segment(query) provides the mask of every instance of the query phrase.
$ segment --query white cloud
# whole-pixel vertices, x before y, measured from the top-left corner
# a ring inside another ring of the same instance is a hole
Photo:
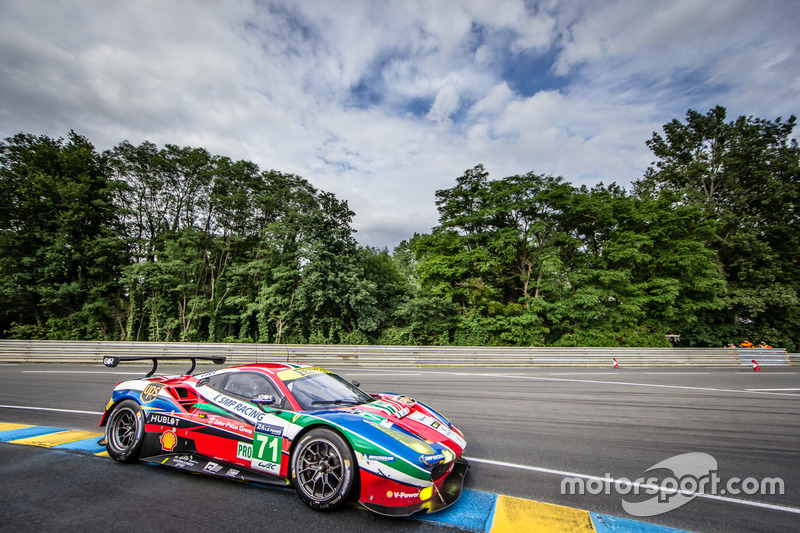
[[[428,117],[435,121],[440,121],[447,120],[458,108],[460,102],[457,89],[453,84],[448,83],[439,90],[428,114]]]
[[[387,2],[339,1],[139,2],[7,0],[0,4],[0,137],[22,131],[59,137],[74,128],[104,150],[124,140],[201,146],[214,153],[256,162],[262,168],[295,173],[350,203],[361,243],[388,247],[436,224],[435,190],[452,186],[457,176],[481,162],[494,178],[531,171],[562,175],[572,183],[626,182],[639,177],[652,158],[644,143],[661,125],[693,108],[703,111],[717,104],[729,107],[730,116],[744,114],[772,118],[796,113],[800,94],[800,45],[792,3],[706,0],[578,2],[503,0],[498,2],[399,0]]]

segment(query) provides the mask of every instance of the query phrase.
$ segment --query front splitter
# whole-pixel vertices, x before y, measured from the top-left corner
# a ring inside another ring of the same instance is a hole
[[[462,492],[465,475],[470,466],[467,460],[459,457],[454,463],[453,468],[444,481],[442,485],[430,500],[406,506],[395,507],[374,504],[361,501],[359,504],[370,511],[386,516],[399,517],[409,516],[421,512],[427,514],[443,510],[457,501]]]

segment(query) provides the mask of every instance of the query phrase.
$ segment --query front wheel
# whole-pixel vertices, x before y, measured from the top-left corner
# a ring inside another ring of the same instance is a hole
[[[346,502],[354,486],[357,466],[350,447],[341,435],[334,431],[324,428],[317,428],[304,435],[296,447],[291,462],[291,478],[296,491],[308,506],[320,510],[333,510]]]
[[[125,400],[114,406],[107,422],[105,430],[106,449],[110,457],[121,462],[137,462],[143,445],[144,427],[143,413],[138,403],[132,400]]]

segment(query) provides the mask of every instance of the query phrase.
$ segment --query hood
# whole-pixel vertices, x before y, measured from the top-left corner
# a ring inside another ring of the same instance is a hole
[[[408,397],[394,394],[374,394],[375,401],[366,404],[329,410],[352,420],[357,419],[361,422],[384,433],[390,438],[401,443],[414,451],[404,455],[415,454],[419,462],[429,467],[445,462],[449,462],[463,454],[466,444],[463,434],[444,417],[429,407]],[[374,434],[373,430],[366,432]]]

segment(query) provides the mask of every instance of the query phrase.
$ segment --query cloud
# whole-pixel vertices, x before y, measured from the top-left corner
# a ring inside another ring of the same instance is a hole
[[[796,113],[800,94],[800,43],[792,3],[715,2],[710,0],[577,2],[502,0],[353,2],[349,1],[110,2],[98,0],[51,2],[8,0],[0,3],[0,137],[22,132],[61,136],[74,129],[105,150],[124,140],[201,146],[216,154],[253,161],[263,168],[295,173],[350,203],[360,243],[388,247],[436,225],[435,190],[450,187],[464,171],[482,162],[494,178],[531,171],[561,175],[575,184],[622,183],[638,178],[652,159],[644,143],[663,124],[693,108],[703,111],[718,104],[728,107],[730,117],[742,114],[773,118]]]
[[[428,114],[428,118],[437,121],[442,121],[448,119],[458,108],[460,102],[457,89],[453,84],[447,84],[439,90],[432,106]]]

